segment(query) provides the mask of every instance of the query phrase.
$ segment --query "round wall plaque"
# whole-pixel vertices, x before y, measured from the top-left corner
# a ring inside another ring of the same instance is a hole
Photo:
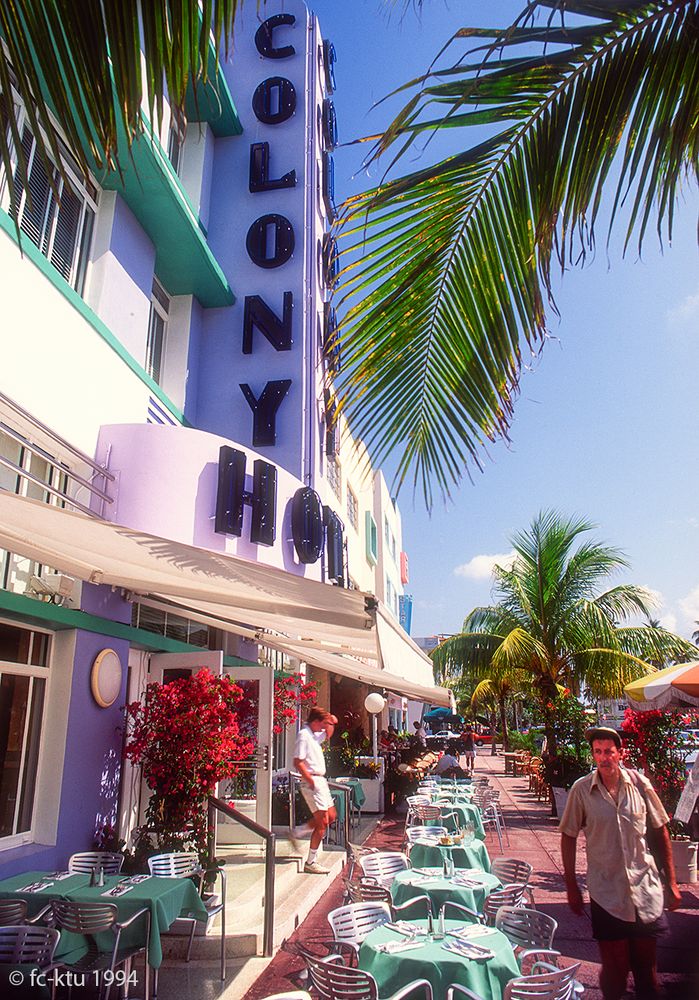
[[[105,708],[110,707],[118,697],[121,689],[123,670],[120,659],[116,651],[110,648],[106,648],[99,652],[94,661],[91,672],[91,691],[94,699],[98,706]]]

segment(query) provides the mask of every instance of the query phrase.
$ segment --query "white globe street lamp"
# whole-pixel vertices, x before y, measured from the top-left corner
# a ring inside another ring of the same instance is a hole
[[[377,717],[383,710],[386,704],[386,700],[382,695],[377,692],[371,692],[365,699],[364,706],[367,712],[371,715],[372,721],[372,732],[373,754],[374,759],[377,760],[378,756],[378,724]]]

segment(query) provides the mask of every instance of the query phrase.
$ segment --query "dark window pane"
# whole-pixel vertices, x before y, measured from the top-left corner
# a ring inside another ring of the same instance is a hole
[[[0,677],[0,837],[14,834],[14,817],[17,801],[23,741],[28,704],[29,678],[7,674]]]
[[[48,666],[49,635],[45,633],[34,632],[32,648],[31,663],[37,666]]]
[[[32,821],[35,793],[36,778],[38,766],[45,688],[45,681],[41,678],[35,678],[33,684],[29,724],[27,732],[27,746],[25,754],[24,772],[22,778],[22,785],[18,823],[16,832],[20,833],[30,830]]]
[[[62,190],[54,239],[51,255],[51,262],[66,280],[70,280],[76,248],[81,209],[81,203],[69,186],[64,185]]]
[[[30,631],[0,622],[0,660],[16,663],[27,663],[29,654]]]

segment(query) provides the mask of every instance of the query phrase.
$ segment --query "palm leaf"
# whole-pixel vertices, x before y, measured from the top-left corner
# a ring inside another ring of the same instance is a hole
[[[489,121],[493,134],[478,145],[349,200],[344,207],[340,234],[351,262],[344,270],[342,339],[345,362],[338,398],[357,434],[366,440],[378,464],[397,451],[396,488],[410,476],[430,507],[437,493],[447,494],[465,472],[479,466],[488,442],[507,436],[523,362],[541,349],[546,332],[546,304],[552,305],[552,267],[555,260],[563,267],[594,249],[596,223],[605,190],[611,191],[610,226],[625,211],[627,245],[635,233],[640,245],[654,216],[658,230],[670,237],[678,187],[685,178],[696,184],[699,147],[699,0],[667,0],[655,3],[585,3],[563,0],[548,4],[578,18],[568,36],[559,22],[537,27],[535,33],[492,31],[494,53],[483,62],[449,67],[443,77],[431,72],[376,146],[375,155],[389,150],[399,160],[426,128],[460,128]],[[531,55],[532,40],[540,39],[543,54]],[[580,15],[597,19],[580,23]]]
[[[8,180],[12,213],[15,209],[15,184],[26,186],[26,164],[21,154],[15,107],[10,96],[13,81],[23,102],[48,177],[54,175],[50,157],[63,170],[59,137],[66,143],[86,175],[93,159],[99,168],[118,170],[133,141],[144,131],[142,104],[144,100],[152,121],[161,128],[165,101],[183,112],[188,87],[208,82],[210,38],[227,42],[243,0],[178,0],[149,0],[148,4],[133,0],[81,0],[80,4],[59,0],[20,0],[0,5],[0,32],[5,44],[0,44],[0,116],[9,126],[10,143],[4,128],[0,128],[0,152]],[[18,151],[17,177],[12,176],[10,146]]]

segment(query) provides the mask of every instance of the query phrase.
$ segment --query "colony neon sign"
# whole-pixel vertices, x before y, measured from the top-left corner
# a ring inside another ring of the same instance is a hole
[[[293,291],[283,291],[281,315],[259,295],[246,295],[244,305],[242,349],[244,354],[252,354],[254,329],[258,330],[278,352],[292,350]],[[274,212],[261,215],[249,227],[246,239],[246,252],[255,265],[266,270],[282,267],[293,255],[296,241],[293,225],[285,215]],[[276,415],[292,384],[292,379],[269,380],[257,398],[248,383],[241,383],[240,388],[253,414],[252,447],[276,445]],[[267,78],[258,85],[252,97],[252,107],[257,120],[269,126],[279,125],[293,116],[297,105],[297,95],[293,83],[283,76],[275,75]],[[250,147],[249,188],[251,194],[292,189],[297,185],[296,169],[292,169],[276,178],[270,176],[270,144],[266,142],[253,142]],[[274,36],[277,28],[296,24],[295,15],[280,13],[266,19],[256,32],[254,39],[257,51],[265,59],[278,60],[291,58],[297,53],[292,44],[276,45]]]

